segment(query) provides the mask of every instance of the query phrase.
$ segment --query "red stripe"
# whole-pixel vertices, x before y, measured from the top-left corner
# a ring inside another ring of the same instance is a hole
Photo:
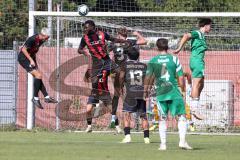
[[[105,57],[107,55],[105,49],[104,50],[105,44],[105,36],[103,32],[101,31],[99,31],[98,34],[100,34],[101,38],[100,41],[101,39],[101,44],[98,44],[97,46],[98,50],[102,56],[103,57]]]
[[[105,70],[103,70],[103,79],[102,77],[103,81],[104,89],[106,91],[110,91],[108,90],[107,77],[107,71]]]
[[[91,52],[93,57],[94,56],[98,58],[99,59],[100,59],[103,57],[100,55],[99,54],[90,43],[90,39],[89,39],[88,35],[84,35],[84,39],[87,45],[89,50],[90,50],[90,54]]]

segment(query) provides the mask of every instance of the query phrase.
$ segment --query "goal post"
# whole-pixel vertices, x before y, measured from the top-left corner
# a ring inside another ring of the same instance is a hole
[[[29,36],[33,35],[34,31],[38,31],[42,27],[47,27],[48,17],[51,17],[53,30],[49,45],[42,47],[39,52],[47,57],[51,64],[46,64],[43,60],[39,62],[49,73],[45,74],[47,80],[51,76],[55,69],[60,67],[59,74],[65,74],[71,67],[62,69],[61,66],[70,60],[74,61],[77,56],[77,48],[80,42],[82,35],[82,25],[86,19],[90,19],[94,20],[97,28],[101,29],[115,35],[118,28],[124,26],[131,32],[136,30],[141,32],[145,38],[149,41],[148,45],[141,48],[141,55],[140,60],[147,61],[158,53],[154,49],[156,40],[160,37],[168,38],[172,49],[176,48],[177,44],[184,33],[188,32],[197,27],[198,18],[203,17],[209,17],[213,19],[213,30],[210,34],[206,36],[209,43],[209,49],[206,54],[207,64],[206,71],[208,75],[206,79],[209,83],[207,92],[212,92],[211,97],[205,95],[210,95],[203,92],[202,104],[204,114],[211,116],[217,120],[204,121],[199,123],[200,128],[211,126],[213,121],[218,127],[221,120],[226,119],[230,119],[224,123],[228,128],[240,124],[240,118],[237,118],[240,113],[240,104],[232,102],[235,100],[234,95],[239,93],[230,88],[237,83],[233,74],[240,74],[235,68],[237,65],[236,59],[240,60],[239,53],[239,44],[240,32],[237,25],[231,26],[230,24],[239,22],[240,18],[240,12],[229,12],[225,13],[219,12],[89,12],[87,16],[81,16],[76,12],[56,12],[34,11],[29,11]],[[56,129],[74,128],[81,129],[85,124],[77,114],[79,111],[75,108],[68,108],[69,116],[73,116],[67,121],[66,119],[62,120],[57,117],[60,115],[52,116],[56,113],[59,114],[57,106],[57,112],[53,109],[54,105],[50,107],[35,116],[45,116],[49,121],[42,120],[46,125],[35,122],[39,125]],[[70,78],[66,77],[66,86],[89,85],[82,81],[82,77],[86,68],[86,66],[78,66],[79,68],[71,71]],[[28,81],[27,118],[27,129],[31,129],[34,125],[35,113],[31,100],[32,96],[32,81],[30,77]],[[77,94],[70,95],[71,90],[62,92],[63,86],[59,86],[58,100],[70,98],[76,103],[81,103]],[[186,69],[188,66],[188,60],[190,52],[188,43],[185,48],[178,56]],[[103,119],[107,122],[97,124],[101,127],[106,126],[110,116],[106,115]],[[221,101],[221,97],[225,94],[231,94],[228,99]],[[56,75],[56,86],[63,80]],[[220,90],[228,90],[220,95],[214,93]],[[228,73],[227,68],[229,67],[233,69],[235,73]],[[229,57],[231,60],[227,61],[222,60],[223,56]],[[206,108],[210,103],[214,106],[212,110]],[[211,112],[220,112],[221,116],[217,116]],[[217,106],[225,107],[222,113]],[[214,87],[217,83],[225,87]],[[222,71],[222,62],[226,68]],[[121,111],[119,106],[119,116],[121,117]],[[73,87],[71,91],[76,92]],[[51,92],[56,94],[56,90]],[[210,80],[219,80],[214,82]],[[46,86],[51,89],[52,86]]]

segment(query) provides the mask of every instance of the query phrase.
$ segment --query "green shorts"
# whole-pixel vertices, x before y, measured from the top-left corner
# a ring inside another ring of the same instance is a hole
[[[205,65],[204,61],[196,59],[190,59],[190,68],[192,73],[192,77],[195,78],[202,78],[204,77],[204,73]]]
[[[170,111],[171,115],[174,116],[178,115],[182,115],[186,114],[185,106],[184,103],[183,99],[173,99],[175,100],[159,101],[157,103],[158,109],[160,116],[165,116],[165,117],[167,116],[169,111]]]

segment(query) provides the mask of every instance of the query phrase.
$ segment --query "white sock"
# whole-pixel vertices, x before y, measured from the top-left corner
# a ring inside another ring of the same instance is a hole
[[[88,124],[88,128],[91,128],[93,126],[89,125]]]
[[[34,100],[39,100],[39,97],[34,97]]]
[[[112,115],[111,121],[115,121],[116,119],[116,115]]]
[[[166,121],[165,120],[161,120],[159,123],[159,132],[161,143],[162,144],[166,144],[166,134],[167,128]]]
[[[49,96],[44,97],[47,99],[51,97]]]
[[[178,121],[178,125],[179,135],[180,143],[185,143],[185,139],[187,131],[187,122],[185,117],[181,116],[180,116]]]
[[[199,98],[192,98],[191,101],[191,106],[190,104],[191,111],[196,111],[198,107],[199,103]]]

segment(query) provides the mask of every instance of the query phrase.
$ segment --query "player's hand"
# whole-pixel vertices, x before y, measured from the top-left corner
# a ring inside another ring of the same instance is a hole
[[[32,60],[30,60],[30,65],[31,67],[35,67],[36,65],[34,61]]]
[[[177,54],[182,50],[178,48],[179,49],[173,50],[174,55],[175,54]]]

